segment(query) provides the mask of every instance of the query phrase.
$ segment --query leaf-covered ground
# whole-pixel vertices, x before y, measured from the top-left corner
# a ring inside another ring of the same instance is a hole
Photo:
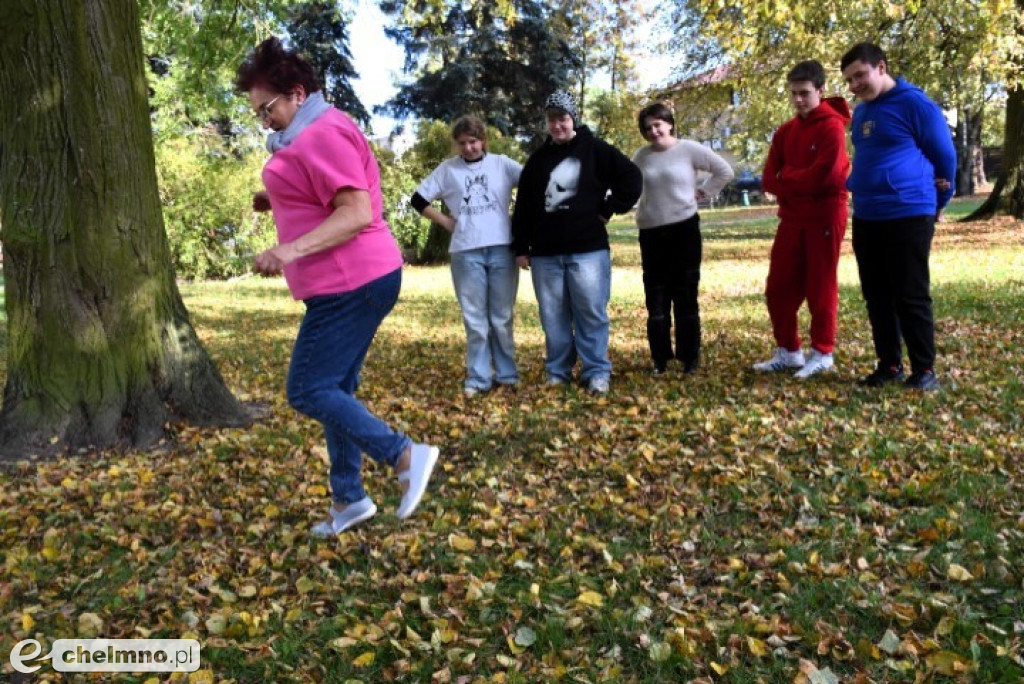
[[[631,225],[613,225],[612,394],[598,399],[581,390],[543,387],[543,341],[528,275],[522,279],[516,326],[522,388],[468,399],[461,394],[464,335],[447,268],[406,268],[402,300],[380,331],[363,374],[363,399],[414,438],[441,445],[443,463],[419,513],[403,524],[393,516],[400,492],[390,472],[367,461],[365,479],[382,512],[369,523],[332,541],[311,540],[307,529],[327,510],[326,456],[318,426],[289,410],[282,392],[289,351],[301,313],[280,282],[250,280],[185,286],[186,304],[229,383],[244,399],[267,406],[266,416],[248,430],[179,429],[164,449],[150,453],[92,454],[51,463],[22,463],[0,472],[0,652],[7,677],[12,643],[31,636],[45,643],[76,636],[196,638],[202,642],[203,670],[169,681],[242,682],[1021,682],[1024,600],[1024,227],[1012,221],[940,225],[932,261],[942,392],[926,395],[859,388],[853,381],[872,367],[870,336],[848,239],[841,268],[840,338],[836,372],[804,382],[747,370],[773,348],[762,292],[774,222],[769,212],[750,210],[707,213],[702,291],[704,366],[697,376],[649,374],[638,246]],[[119,679],[154,684],[168,679],[147,675]],[[63,677],[44,666],[40,681]]]

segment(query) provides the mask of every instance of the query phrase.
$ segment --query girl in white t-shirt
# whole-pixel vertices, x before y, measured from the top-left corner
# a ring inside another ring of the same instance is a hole
[[[490,390],[496,380],[499,385],[516,386],[518,379],[513,337],[513,318],[519,274],[511,248],[509,209],[512,191],[518,184],[522,166],[507,156],[488,153],[486,127],[479,118],[464,115],[453,124],[452,136],[459,154],[445,160],[420,184],[412,198],[412,206],[423,215],[451,232],[451,270],[456,294],[462,311],[467,340],[465,395],[470,396]],[[451,214],[447,216],[429,203],[442,199]]]

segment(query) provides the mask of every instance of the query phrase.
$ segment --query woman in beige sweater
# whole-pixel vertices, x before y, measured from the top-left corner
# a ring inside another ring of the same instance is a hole
[[[636,219],[639,230],[644,285],[648,318],[647,331],[655,375],[666,372],[668,361],[675,356],[683,365],[683,372],[689,374],[698,370],[700,351],[700,322],[698,300],[702,246],[698,201],[718,194],[735,175],[728,163],[708,148],[693,141],[675,138],[673,111],[664,104],[655,103],[639,111],[638,124],[642,135],[650,144],[637,151],[633,160],[643,173],[643,191],[637,207]],[[672,343],[672,307],[675,318],[675,352]],[[711,174],[698,185],[698,171]]]

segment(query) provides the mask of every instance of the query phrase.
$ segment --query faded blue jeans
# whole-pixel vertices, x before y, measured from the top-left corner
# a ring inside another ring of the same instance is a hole
[[[607,309],[610,297],[611,277],[611,263],[609,250],[599,250],[585,253],[553,256],[530,256],[530,267],[542,325],[545,335],[546,354],[545,365],[549,378],[568,382],[578,353],[582,366],[581,377],[585,383],[597,378],[610,379],[612,367],[608,355],[610,325]]]
[[[411,440],[372,414],[353,396],[359,384],[360,371],[377,329],[396,303],[401,285],[401,268],[349,292],[311,297],[304,302],[307,308],[293,350],[287,384],[288,401],[294,409],[323,424],[330,461],[330,482],[333,500],[343,506],[366,497],[361,478],[362,452],[383,464],[393,467]]]
[[[492,361],[493,375],[500,384],[510,385],[518,382],[513,335],[514,309],[518,289],[519,271],[509,245],[495,245],[451,254],[451,270],[456,294],[461,308],[467,339],[466,365],[467,373],[465,388],[486,391],[492,387]]]

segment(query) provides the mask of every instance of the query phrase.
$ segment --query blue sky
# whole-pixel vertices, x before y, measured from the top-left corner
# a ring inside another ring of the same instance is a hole
[[[402,48],[385,36],[383,31],[384,17],[373,0],[358,0],[355,16],[350,28],[350,48],[352,52],[354,65],[361,78],[351,82],[357,95],[371,114],[375,106],[382,104],[392,96],[395,91],[393,84],[400,73],[404,56]],[[374,116],[372,124],[375,135],[385,135],[390,132],[393,123],[391,119]]]

